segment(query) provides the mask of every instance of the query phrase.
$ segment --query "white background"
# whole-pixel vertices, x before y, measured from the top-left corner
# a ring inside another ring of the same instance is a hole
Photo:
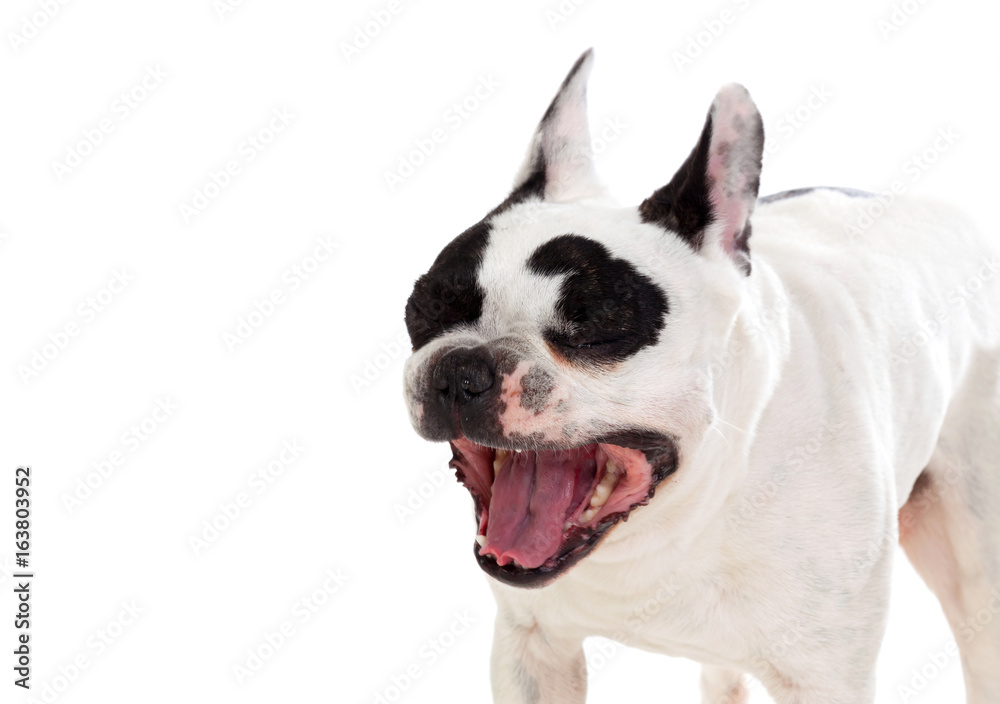
[[[413,664],[420,672],[397,702],[486,702],[493,599],[471,553],[474,527],[468,496],[447,473],[448,449],[421,441],[409,427],[401,397],[403,306],[413,282],[441,247],[504,197],[535,125],[572,62],[590,45],[598,52],[589,95],[595,132],[611,120],[622,127],[599,147],[599,168],[623,202],[637,202],[667,181],[693,145],[716,88],[735,79],[749,87],[776,142],[766,160],[761,193],[820,183],[881,190],[901,178],[909,191],[947,198],[994,227],[999,9],[995,2],[908,0],[902,26],[885,29],[895,9],[889,0],[813,3],[784,0],[694,2],[474,3],[403,0],[390,22],[349,58],[343,50],[388,3],[244,1],[227,13],[211,0],[159,3],[99,0],[61,4],[50,19],[35,1],[9,0],[0,12],[0,234],[0,561],[12,566],[14,466],[33,466],[33,697],[47,684],[64,690],[48,702],[371,702]],[[879,668],[879,702],[959,702],[962,690],[960,666],[953,658],[908,700],[897,690],[952,640],[938,605],[903,559],[899,561],[889,629]],[[697,666],[619,647],[608,660],[591,646],[590,702],[697,702]],[[13,587],[5,572],[0,597],[0,701],[26,701],[13,681]],[[285,300],[239,345],[223,339],[275,288]],[[392,189],[385,177],[438,127],[447,139]],[[295,629],[252,675],[239,681],[234,669],[287,621]],[[180,210],[233,159],[241,170],[187,223]],[[249,496],[238,517],[197,552],[190,542],[242,492]],[[279,457],[286,440],[306,448],[258,493],[249,477]],[[944,128],[959,135],[917,179],[904,173]],[[122,268],[131,280],[100,313],[79,313],[108,283]],[[432,660],[427,645],[453,626],[457,612],[476,621]],[[267,127],[275,109],[292,116],[262,151],[243,142]],[[452,110],[486,80],[499,86],[464,117]],[[339,245],[326,262],[308,261],[322,236]],[[132,600],[143,612],[125,627],[108,626]],[[18,369],[46,350],[52,358],[29,379]],[[318,590],[325,603],[304,620],[301,599]],[[334,595],[321,592],[328,569],[347,578]],[[410,515],[399,515],[412,490],[430,496]],[[71,150],[87,153],[70,173],[57,174]],[[120,461],[105,479],[94,469],[116,452]],[[84,139],[103,122],[111,129],[91,149]],[[177,407],[145,425],[160,399]],[[145,98],[126,111],[119,96],[134,91]],[[829,96],[813,109],[803,107],[813,90]],[[103,651],[96,649],[101,629],[117,635]],[[81,654],[89,665],[75,676],[69,665]],[[312,268],[308,279],[295,278],[293,266]],[[770,701],[756,685],[753,702]],[[136,425],[146,440],[126,438]],[[69,323],[79,334],[59,337]]]

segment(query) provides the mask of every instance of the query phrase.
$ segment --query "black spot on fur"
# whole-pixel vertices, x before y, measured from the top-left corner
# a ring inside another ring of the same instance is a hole
[[[553,239],[538,248],[528,260],[528,269],[537,274],[547,276],[565,275],[556,309],[561,319],[560,323],[544,332],[546,339],[567,359],[587,364],[602,364],[622,361],[646,346],[655,344],[664,325],[668,307],[666,296],[659,287],[625,260],[616,258],[599,242],[579,235],[567,234]]]
[[[414,352],[457,325],[473,325],[482,313],[484,293],[478,282],[478,271],[489,240],[490,220],[514,206],[530,199],[543,197],[546,181],[545,167],[539,156],[529,177],[482,220],[458,236],[441,251],[428,272],[417,280],[405,308],[405,321]]]
[[[546,186],[546,166],[540,151],[535,157],[533,168],[527,179],[522,183],[499,205],[486,217],[489,219],[533,197],[543,199]]]
[[[745,275],[749,276],[752,270],[751,261],[749,257],[749,241],[752,231],[752,223],[748,221],[741,232],[734,237],[734,248],[738,251],[743,252],[747,255],[741,259],[740,266]]]
[[[758,201],[758,203],[765,204],[796,197],[808,194],[817,190],[834,190],[850,197],[874,197],[876,194],[866,191],[850,188],[820,186],[815,187],[807,187],[788,190],[762,197]]]
[[[713,220],[707,171],[712,132],[712,118],[709,114],[698,142],[693,150],[668,184],[655,192],[640,205],[639,212],[643,222],[656,224],[664,228],[675,232],[695,250],[699,250],[703,244],[704,232]]]
[[[521,397],[520,404],[523,408],[533,411],[537,414],[541,413],[546,406],[554,386],[554,380],[551,374],[535,364],[521,379]]]
[[[418,279],[405,308],[405,321],[414,351],[418,350],[439,335],[458,325],[475,323],[481,314],[484,294],[478,282],[477,273],[489,239],[489,225],[484,219],[461,234],[442,250],[428,272]]]
[[[540,691],[537,682],[534,677],[529,677],[529,679],[521,682],[521,687],[524,701],[528,704],[538,704],[541,698]]]

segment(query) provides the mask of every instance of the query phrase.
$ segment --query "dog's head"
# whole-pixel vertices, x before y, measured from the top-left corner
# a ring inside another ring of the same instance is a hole
[[[685,456],[697,446],[714,417],[709,366],[735,317],[749,269],[749,218],[756,202],[763,144],[761,119],[746,90],[737,84],[724,87],[714,99],[698,143],[671,181],[636,207],[612,206],[594,172],[586,112],[586,82],[593,58],[589,50],[576,62],[542,119],[511,194],[482,220],[451,241],[415,285],[404,314],[414,350],[405,368],[405,393],[413,426],[427,440],[450,442],[457,476],[473,495],[478,523],[475,553],[484,571],[502,581],[523,586],[544,584],[584,557],[617,522],[650,500],[658,484],[684,465]]]

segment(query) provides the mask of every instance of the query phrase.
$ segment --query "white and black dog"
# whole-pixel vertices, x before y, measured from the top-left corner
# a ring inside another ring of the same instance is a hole
[[[476,521],[474,552],[499,602],[490,677],[496,702],[584,702],[586,685],[583,639],[593,634],[703,663],[703,702],[736,704],[748,698],[744,672],[755,674],[780,704],[855,704],[874,701],[876,660],[885,628],[896,539],[941,602],[961,651],[969,703],[1000,703],[1000,591],[1000,256],[957,214],[939,205],[899,196],[888,206],[859,191],[813,187],[757,199],[763,144],[762,121],[745,88],[734,84],[719,90],[694,150],[669,182],[637,207],[616,205],[593,172],[584,93],[593,55],[587,51],[573,68],[542,119],[510,197],[444,248],[414,288],[404,313],[414,349],[405,369],[405,392],[412,424],[426,440],[450,442],[457,476],[473,496]],[[864,231],[850,236],[845,225],[874,214]]]

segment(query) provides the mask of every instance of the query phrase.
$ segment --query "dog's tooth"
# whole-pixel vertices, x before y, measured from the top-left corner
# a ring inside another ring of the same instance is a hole
[[[476,536],[476,541],[480,547],[484,547],[486,540],[486,536],[482,534],[480,534]]]
[[[609,472],[604,475],[596,488],[590,500],[591,507],[600,507],[604,505],[617,484],[618,480],[618,474]]]
[[[616,487],[620,477],[617,473],[607,473],[602,479],[601,483],[607,486],[612,490]]]
[[[606,471],[611,474],[617,474],[618,468],[613,462],[609,460],[606,464]]]
[[[596,516],[599,509],[598,507],[590,507],[580,515],[578,523],[582,525],[590,522]]]
[[[565,532],[569,530],[574,525],[570,522],[568,521],[564,523],[563,531]]]
[[[495,458],[493,466],[495,475],[498,474],[504,463],[509,454],[509,451],[501,449],[498,449],[495,454]]]
[[[609,486],[602,481],[596,488],[594,493],[591,497],[590,504],[593,507],[599,507],[605,504],[612,490],[610,486]]]

